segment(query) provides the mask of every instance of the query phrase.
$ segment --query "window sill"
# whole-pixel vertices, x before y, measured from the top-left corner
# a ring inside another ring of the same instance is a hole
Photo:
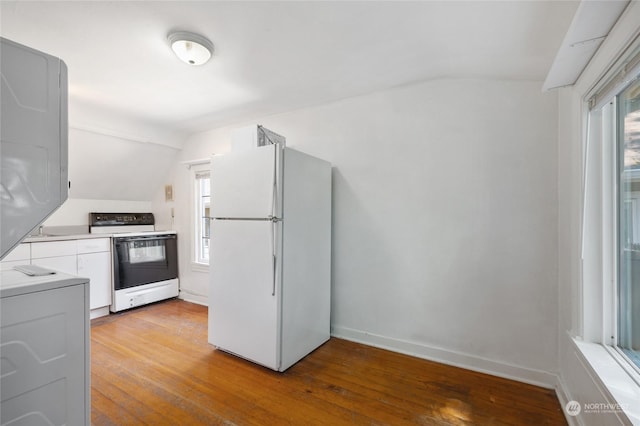
[[[209,265],[195,262],[191,262],[191,269],[193,272],[197,272],[208,273],[209,271]]]
[[[573,339],[574,343],[607,390],[615,402],[633,425],[640,425],[640,406],[637,402],[640,401],[640,386],[618,362],[614,357],[604,346],[594,343],[589,343]]]

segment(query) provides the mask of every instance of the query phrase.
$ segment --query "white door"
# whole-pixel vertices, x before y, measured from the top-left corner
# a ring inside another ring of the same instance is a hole
[[[279,369],[279,289],[274,293],[274,265],[272,249],[272,223],[268,221],[224,221],[214,220],[212,226],[210,294],[209,313],[209,342],[217,347],[273,369]]]
[[[111,305],[111,256],[110,252],[99,252],[93,253],[79,254],[77,260],[77,276],[85,277],[90,279],[90,309],[95,309]]]
[[[211,179],[212,211],[212,217],[239,218],[265,218],[273,214],[274,210],[274,183],[276,156],[280,154],[281,150],[278,145],[269,145],[244,151],[234,152],[220,156],[214,156],[212,160]]]

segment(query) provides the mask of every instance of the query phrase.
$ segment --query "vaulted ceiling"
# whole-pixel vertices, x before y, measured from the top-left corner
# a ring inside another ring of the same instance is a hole
[[[1,1],[0,6],[0,35],[61,58],[68,64],[71,106],[77,110],[105,111],[160,128],[189,133],[252,118],[359,95],[424,80],[442,78],[476,78],[543,81],[578,6],[578,1],[438,1],[410,2],[394,1],[258,2],[190,1]],[[216,48],[211,62],[199,67],[191,67],[179,61],[170,49],[166,37],[171,30],[195,31],[209,38]]]

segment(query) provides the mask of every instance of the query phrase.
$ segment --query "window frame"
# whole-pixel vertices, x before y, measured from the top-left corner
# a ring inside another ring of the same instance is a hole
[[[191,197],[190,201],[191,233],[191,264],[192,270],[202,272],[208,272],[210,260],[200,256],[201,250],[202,235],[201,231],[202,227],[201,203],[200,202],[202,197],[199,186],[199,176],[206,173],[210,175],[211,167],[209,161],[190,165],[190,177]]]
[[[620,345],[620,310],[619,306],[621,295],[620,271],[621,265],[619,256],[621,228],[622,204],[620,201],[621,185],[620,178],[624,160],[621,146],[621,132],[623,128],[619,115],[619,110],[620,96],[632,85],[637,84],[640,79],[640,68],[635,72],[636,76],[631,79],[626,86],[619,91],[613,98],[611,103],[613,111],[611,119],[612,122],[607,124],[611,127],[614,136],[615,164],[614,169],[616,174],[616,178],[614,192],[614,203],[615,213],[613,226],[615,227],[615,248],[616,258],[615,266],[617,270],[614,286],[615,297],[612,305],[610,308],[614,314],[614,321],[610,328],[612,336],[611,346],[615,352],[615,354],[622,362],[622,366],[630,375],[635,382],[640,386],[640,366],[629,358]],[[631,210],[637,210],[640,197],[640,193],[635,190],[636,198],[631,197],[629,201]],[[633,232],[636,234],[640,231],[634,227]],[[639,169],[635,175],[640,173]]]
[[[579,284],[576,295],[578,299],[575,328],[570,332],[574,345],[605,389],[618,409],[629,419],[640,418],[636,398],[640,393],[640,375],[635,366],[617,346],[618,308],[617,304],[618,282],[618,177],[617,124],[615,118],[615,97],[622,89],[617,91],[598,106],[592,103],[594,89],[582,98],[581,118],[582,162],[582,187],[581,260]]]
[[[600,250],[604,249],[602,219],[599,227],[594,228],[592,223],[585,219],[585,205],[593,187],[597,187],[598,197],[602,194],[602,181],[600,175],[588,177],[587,165],[591,164],[588,137],[589,110],[599,102],[597,94],[606,97],[607,90],[616,84],[611,80],[640,45],[640,30],[637,24],[640,14],[639,4],[630,3],[573,86],[565,91],[561,89],[559,117],[563,126],[559,129],[560,157],[567,169],[561,171],[560,180],[561,209],[560,224],[567,227],[560,234],[562,244],[567,244],[565,254],[561,254],[561,280],[561,297],[565,298],[569,312],[564,313],[567,328],[563,330],[570,339],[566,354],[570,358],[560,359],[565,363],[562,367],[561,380],[571,380],[570,387],[576,393],[564,395],[576,397],[587,396],[618,404],[623,413],[612,413],[622,424],[640,420],[640,409],[636,406],[640,393],[640,387],[623,368],[620,359],[608,343],[606,333],[605,306],[612,306],[602,298],[612,297],[611,283],[601,269],[605,263]],[[598,276],[591,269],[593,263],[597,263]],[[598,199],[597,210],[601,213],[603,203]],[[584,256],[591,250],[597,252],[595,256]],[[583,384],[590,388],[580,389]]]
[[[593,99],[593,95],[585,97],[583,106],[584,116],[584,156],[583,160],[585,169],[583,203],[583,258],[581,296],[582,300],[580,334],[584,341],[602,345],[615,362],[625,371],[636,385],[640,386],[640,369],[624,353],[618,346],[618,332],[619,258],[618,254],[620,229],[619,216],[619,198],[620,188],[619,173],[620,155],[618,142],[617,97],[628,86],[625,85],[607,98],[597,108],[588,100]],[[597,212],[587,212],[594,208]]]

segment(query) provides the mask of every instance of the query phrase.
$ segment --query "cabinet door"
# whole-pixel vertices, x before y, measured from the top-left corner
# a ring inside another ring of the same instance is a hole
[[[31,250],[30,243],[22,243],[15,247],[3,260],[3,262],[22,261],[28,264],[31,256]]]
[[[83,277],[90,278],[90,309],[94,309],[107,306],[111,304],[111,256],[109,252],[100,252],[96,253],[81,254],[77,255],[78,267],[77,275]]]
[[[71,275],[78,275],[77,264],[77,255],[68,255],[66,256],[62,256],[43,258],[36,259],[32,259],[31,263],[35,265],[40,266],[64,273]]]
[[[37,242],[31,243],[31,255],[32,263],[37,264],[37,260],[41,258],[55,257],[71,255],[76,255],[77,251],[77,242],[74,240],[66,240],[64,241],[57,241]]]
[[[81,239],[77,240],[77,253],[80,254],[86,253],[105,252],[110,252],[111,243],[110,238],[90,238],[88,239]]]
[[[11,270],[16,266],[23,265],[27,265],[31,264],[29,259],[26,260],[14,261],[4,261],[0,262],[0,271],[7,271]]]

